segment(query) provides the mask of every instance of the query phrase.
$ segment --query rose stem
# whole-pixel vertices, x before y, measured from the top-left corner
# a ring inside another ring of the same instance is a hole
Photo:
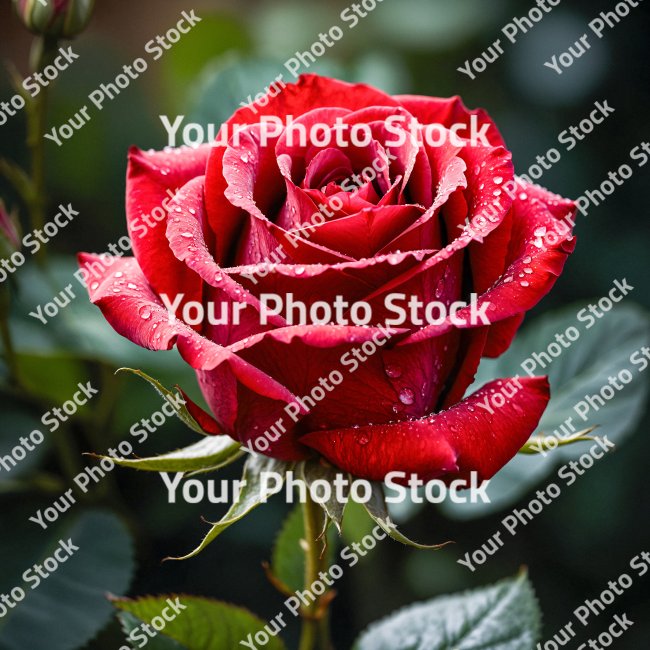
[[[319,579],[319,572],[327,572],[327,554],[323,553],[323,559],[320,558],[323,546],[321,541],[317,539],[320,535],[323,527],[325,514],[321,506],[312,499],[307,489],[307,497],[303,507],[305,535],[305,589],[311,592],[311,585]],[[317,598],[303,609],[308,617],[302,617],[302,630],[299,650],[330,650],[331,646],[329,638],[329,617],[326,609],[319,621],[314,618],[319,609],[321,598]]]

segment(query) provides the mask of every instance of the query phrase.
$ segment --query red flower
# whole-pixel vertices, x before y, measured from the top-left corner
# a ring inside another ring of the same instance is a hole
[[[229,144],[149,153],[131,149],[127,183],[127,217],[135,258],[118,258],[89,289],[91,298],[118,333],[149,349],[166,350],[176,344],[185,360],[196,370],[200,386],[222,432],[277,459],[300,460],[317,451],[338,466],[358,476],[381,481],[392,470],[417,473],[422,479],[477,470],[479,479],[488,479],[513,457],[536,427],[548,401],[549,389],[546,378],[496,381],[461,402],[483,356],[496,357],[507,349],[525,313],[550,290],[575,244],[570,225],[576,205],[540,188],[515,180],[510,156],[495,125],[483,110],[468,111],[459,98],[393,97],[372,88],[305,74],[295,85],[275,88],[262,112],[254,105],[238,110],[226,125]],[[348,309],[336,323],[289,325],[282,311],[263,324],[260,315],[262,294],[287,295],[309,307],[316,302],[333,306],[339,296],[349,305],[362,301],[371,306],[372,322],[358,327]],[[229,323],[188,325],[170,318],[164,305],[177,301],[176,314],[194,318],[200,303],[207,317],[210,302],[219,320],[221,303],[227,303]],[[385,320],[395,318],[384,299],[395,292],[416,301],[414,309],[405,306],[406,321],[387,332]],[[436,301],[448,308],[476,293],[479,298],[453,316],[425,319],[426,305]],[[239,323],[233,322],[232,305],[245,302]],[[261,113],[278,118],[283,126],[261,124]],[[96,261],[92,255],[79,254],[81,265]],[[307,143],[299,142],[300,130],[307,132]],[[469,317],[482,311],[489,321]],[[181,188],[170,203],[165,198]]]

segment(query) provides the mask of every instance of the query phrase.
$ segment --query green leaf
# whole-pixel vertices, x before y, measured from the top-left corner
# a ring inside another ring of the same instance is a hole
[[[110,618],[111,608],[105,597],[105,592],[123,593],[128,589],[134,569],[132,541],[122,522],[115,515],[101,511],[90,511],[62,526],[41,531],[32,538],[19,536],[12,526],[12,539],[0,542],[2,556],[20,564],[0,578],[0,593],[9,594],[14,587],[22,587],[26,596],[0,620],[0,650],[15,650],[22,648],[33,650],[70,650],[83,646],[98,633]],[[63,563],[37,586],[35,582],[24,582],[18,577],[35,564],[42,565],[60,547],[59,539],[67,543],[69,539],[79,548]]]
[[[190,446],[167,454],[149,458],[113,460],[117,464],[136,469],[163,472],[190,472],[188,476],[204,472],[216,470],[233,462],[239,458],[245,453],[239,444],[226,435],[219,435],[215,436],[209,436]],[[104,456],[94,456],[98,458],[104,458]]]
[[[413,546],[422,549],[436,549],[453,542],[446,542],[442,544],[434,545],[430,546],[418,544],[410,540],[398,531],[395,525],[391,520],[386,503],[381,483],[375,482],[371,482],[372,492],[370,500],[364,504],[367,511],[375,522],[392,538],[404,544]]]
[[[189,427],[193,430],[204,435],[208,435],[190,413],[184,403],[183,397],[177,393],[176,394],[163,387],[161,383],[145,374],[140,370],[135,370],[128,368],[121,368],[116,372],[127,371],[139,376],[149,382],[174,409],[178,417]]]
[[[156,617],[161,617],[163,609],[168,608],[167,598],[184,606],[172,621],[167,621],[161,633],[179,642],[188,650],[232,650],[241,646],[239,642],[264,630],[265,623],[245,609],[217,601],[191,596],[180,596],[173,595],[141,598],[135,601],[129,600],[113,600],[114,607],[130,613],[148,624]],[[269,641],[264,646],[265,650],[285,650],[285,646],[280,637],[268,635]],[[179,646],[161,646],[160,649],[175,648]],[[174,611],[168,609],[167,616],[172,617]],[[268,627],[274,632],[274,625]]]
[[[605,436],[618,447],[637,426],[644,412],[650,385],[650,371],[638,372],[639,367],[630,362],[630,355],[644,347],[650,347],[650,319],[647,312],[632,304],[618,304],[587,330],[587,322],[577,321],[577,314],[589,303],[577,303],[567,308],[542,316],[517,335],[508,351],[498,359],[486,359],[481,362],[474,384],[467,391],[472,393],[489,380],[526,374],[520,365],[534,353],[546,352],[550,343],[556,342],[555,334],[563,335],[569,327],[576,327],[580,336],[545,368],[538,367],[535,372],[539,374],[548,373],[551,390],[551,399],[537,430],[550,436],[556,430],[563,435],[559,428],[570,416],[576,431],[598,425],[598,437]],[[512,505],[528,491],[555,471],[559,466],[578,459],[587,447],[579,442],[532,456],[519,454],[492,479],[487,491],[492,503],[458,504],[446,501],[439,505],[444,513],[455,518],[466,519],[488,515]],[[596,412],[593,408],[588,414],[588,421],[583,421],[573,407],[587,395],[596,394],[625,368],[632,373],[633,380]],[[608,455],[601,461],[607,462]]]
[[[424,603],[412,605],[371,626],[355,643],[352,650],[417,650],[424,648],[431,650],[531,650],[539,639],[541,614],[531,584],[523,571],[519,576],[490,586],[456,595],[440,597]]]
[[[262,494],[262,472],[275,472],[281,475],[283,483],[287,472],[294,464],[260,455],[255,457],[251,456],[246,462],[242,479],[245,483],[236,501],[229,510],[219,522],[212,524],[212,528],[198,547],[188,555],[177,558],[165,558],[180,560],[187,559],[199,553],[222,532],[236,521],[243,517],[260,504],[267,495]]]
[[[326,522],[326,526],[331,519],[335,524],[340,534],[342,529],[341,525],[348,498],[350,492],[351,478],[349,474],[338,469],[330,465],[329,467],[323,465],[320,459],[313,459],[305,461],[302,465],[302,474],[308,488],[311,489],[311,485],[317,480],[322,480],[327,482],[330,486],[330,498],[325,502],[320,504],[329,518]],[[341,503],[337,498],[337,489],[334,483],[337,476],[341,476],[348,482],[346,487],[341,488],[341,495],[345,500]]]
[[[147,646],[148,650],[188,650],[187,648],[171,638],[163,634],[158,634],[152,638],[148,638]],[[144,621],[141,620],[129,612],[123,612],[117,615],[123,630],[127,636],[135,629],[140,627]],[[133,644],[137,644],[134,640]]]
[[[299,541],[305,536],[303,510],[301,504],[297,504],[285,521],[277,537],[273,551],[271,568],[274,576],[293,592],[303,589],[305,572],[305,553]]]

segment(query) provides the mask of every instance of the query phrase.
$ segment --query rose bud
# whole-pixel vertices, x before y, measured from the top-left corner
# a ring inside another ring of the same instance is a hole
[[[149,153],[133,147],[129,156],[126,199],[127,224],[135,257],[79,254],[78,258],[91,298],[117,333],[150,350],[170,350],[175,344],[184,360],[195,369],[200,387],[221,431],[255,451],[277,459],[297,461],[317,454],[357,477],[380,481],[393,471],[428,479],[488,479],[510,461],[536,428],[550,396],[547,378],[499,378],[464,399],[483,357],[497,357],[509,347],[525,315],[552,289],[576,243],[572,231],[575,203],[515,177],[511,156],[494,122],[483,109],[469,111],[458,97],[390,96],[367,85],[347,83],[310,74],[282,88],[276,87],[255,105],[241,107],[224,125],[215,143]],[[264,304],[270,294],[308,306],[290,320],[287,310],[268,314]],[[402,295],[400,320],[387,306],[392,296]],[[359,303],[366,303],[372,316],[359,324]]]
[[[20,227],[18,220],[15,214],[9,215],[6,210],[4,204],[0,198],[0,257],[8,257],[13,253],[20,250],[21,244],[19,231]]]
[[[94,6],[94,0],[13,0],[13,4],[18,17],[27,29],[37,35],[45,35],[60,38],[71,38],[82,32],[86,27],[91,18]]]

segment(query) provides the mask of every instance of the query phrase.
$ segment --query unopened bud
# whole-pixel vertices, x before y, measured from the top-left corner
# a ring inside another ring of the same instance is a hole
[[[34,34],[51,36],[58,38],[71,38],[80,33],[85,29],[92,15],[95,0],[12,0],[16,12],[23,25]]]

